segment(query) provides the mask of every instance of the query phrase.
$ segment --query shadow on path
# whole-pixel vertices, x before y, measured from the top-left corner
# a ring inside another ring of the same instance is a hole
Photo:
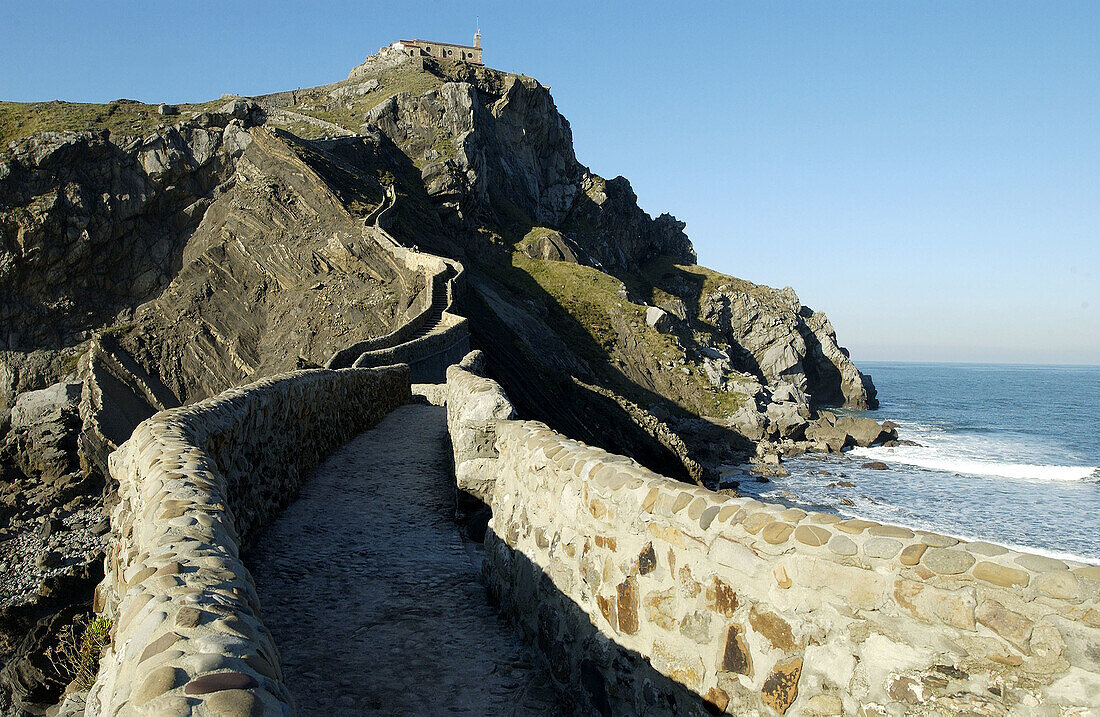
[[[300,496],[256,540],[256,546],[246,559],[257,584],[265,622],[279,647],[285,679],[301,714],[466,714],[489,715],[562,714],[569,711],[519,638],[487,602],[485,588],[477,581],[480,559],[464,544],[453,522],[454,488],[448,469],[445,408],[409,404],[392,412],[379,425],[355,438],[329,457],[303,486]]]

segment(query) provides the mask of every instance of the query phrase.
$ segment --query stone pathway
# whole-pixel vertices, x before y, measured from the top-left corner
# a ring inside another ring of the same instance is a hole
[[[458,714],[491,715],[568,714],[542,669],[532,664],[529,651],[486,601],[485,589],[477,580],[480,557],[462,540],[453,522],[453,478],[448,474],[445,408],[408,404],[334,453],[304,485],[300,495],[260,537],[247,560],[259,590],[264,619],[278,644],[287,683],[302,715],[389,714]]]

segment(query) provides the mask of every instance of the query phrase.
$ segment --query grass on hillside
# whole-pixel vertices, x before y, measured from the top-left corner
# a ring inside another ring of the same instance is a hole
[[[663,256],[651,261],[641,268],[641,278],[652,287],[654,291],[669,296],[667,288],[674,287],[685,281],[699,288],[701,294],[713,292],[724,286],[730,286],[737,291],[756,296],[775,292],[769,287],[755,284],[751,282],[720,273],[696,264],[679,264],[673,257]]]
[[[0,102],[0,147],[6,147],[10,142],[30,136],[38,132],[84,131],[107,130],[113,134],[126,135],[146,134],[160,126],[174,124],[194,113],[216,110],[224,101],[218,100],[200,104],[190,104],[178,105],[179,114],[166,116],[158,114],[158,106],[129,100],[117,100],[104,104],[63,102],[59,101],[29,103],[13,102]]]
[[[661,362],[676,361],[683,355],[672,336],[660,333],[645,323],[645,307],[623,299],[617,294],[620,284],[617,279],[592,267],[560,261],[533,259],[518,251],[512,254],[511,271],[500,277],[514,289],[531,297],[543,293],[554,299],[546,321],[559,337],[615,390],[633,401],[645,404],[645,398],[618,373],[610,370],[616,361],[628,361],[627,350],[616,326],[625,322],[633,326],[632,336],[639,342],[637,349]],[[683,396],[669,396],[685,410],[696,411],[703,404],[711,415],[728,415],[737,411],[743,399],[740,394],[717,391],[707,382],[699,366],[690,361],[686,366],[691,372],[682,378],[686,385]],[[527,236],[537,233],[538,227]]]
[[[353,132],[357,132],[371,109],[390,97],[406,92],[420,95],[442,86],[447,80],[429,72],[410,67],[384,71],[377,78],[363,77],[329,86],[302,91],[302,96],[296,104],[288,108],[292,112],[317,118],[337,125]],[[336,89],[358,85],[371,79],[377,79],[381,85],[375,90],[360,96],[334,100],[329,94]],[[316,133],[318,128],[312,128],[311,133]]]

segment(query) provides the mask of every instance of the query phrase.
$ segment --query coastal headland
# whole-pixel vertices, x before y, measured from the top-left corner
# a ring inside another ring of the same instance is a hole
[[[532,78],[463,62],[385,52],[331,85],[192,105],[0,103],[0,561],[0,712],[15,714],[280,714],[318,710],[289,688],[315,680],[277,639],[310,639],[292,625],[293,604],[268,612],[261,598],[294,576],[264,567],[255,546],[268,529],[294,547],[294,528],[279,515],[334,451],[388,435],[396,456],[415,456],[415,435],[445,442],[454,464],[414,469],[437,492],[441,476],[455,487],[447,522],[439,570],[476,582],[478,563],[508,629],[484,605],[447,618],[472,635],[515,659],[496,662],[495,700],[533,684],[525,699],[601,714],[1051,713],[1095,708],[1100,688],[1100,569],[895,526],[791,509],[743,498],[717,480],[720,465],[749,462],[755,478],[782,475],[783,457],[904,441],[891,423],[835,415],[830,407],[874,409],[877,390],[849,359],[825,314],[802,305],[793,288],[774,289],[700,267],[682,221],[642,211],[627,179],[597,177],[574,156],[570,129],[547,88]],[[310,604],[336,604],[342,591],[375,590],[403,599],[401,580],[351,586],[363,571],[312,572]],[[446,406],[447,433],[394,430],[411,401]],[[361,611],[363,636],[382,623],[408,637],[431,627],[432,616]],[[103,640],[77,646],[92,665],[81,674],[58,646],[95,624]],[[389,705],[335,679],[358,711],[385,711]],[[417,542],[409,521],[393,521],[392,551]],[[394,567],[423,577],[426,567],[394,556]],[[457,677],[450,705],[470,704]],[[327,680],[353,667],[334,658]],[[317,642],[351,639],[320,631]]]

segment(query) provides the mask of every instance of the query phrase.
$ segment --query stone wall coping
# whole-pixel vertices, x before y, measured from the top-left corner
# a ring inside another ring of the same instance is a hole
[[[1075,714],[1100,705],[1100,566],[1053,558],[911,528],[805,510],[706,489],[659,475],[632,460],[563,436],[539,422],[513,420],[504,413],[506,398],[472,355],[447,371],[448,428],[454,449],[457,488],[471,496],[465,515],[479,517],[479,501],[491,511],[484,528],[487,585],[507,616],[542,653],[556,679],[602,713],[850,714],[956,713]]]
[[[631,460],[565,437],[539,423],[518,421],[500,421],[497,426],[499,450],[515,449],[524,451],[533,471],[548,466],[571,474],[598,496],[615,502],[620,521],[627,518],[644,523],[665,522],[700,542],[699,548],[713,550],[717,540],[733,540],[772,557],[795,552],[841,564],[882,572],[891,572],[911,580],[955,587],[962,584],[975,584],[1014,590],[1026,599],[1078,605],[1100,596],[1100,566],[1012,550],[986,542],[965,540],[936,533],[860,519],[845,519],[829,513],[806,511],[747,498],[726,495],[661,476]],[[1041,576],[1057,571],[1073,577],[1078,587],[1070,591],[1062,580],[1059,588],[1042,585]],[[858,549],[852,554],[849,542]]]
[[[119,481],[119,502],[111,513],[112,541],[106,560],[106,576],[96,593],[96,610],[114,618],[112,641],[88,698],[88,716],[124,714],[291,714],[292,708],[271,634],[263,623],[255,585],[240,555],[245,539],[292,498],[302,478],[328,452],[409,399],[409,368],[403,365],[372,369],[304,370],[267,378],[194,404],[158,413],[143,422],[109,459],[112,476]]]
[[[390,364],[400,362],[412,365],[446,351],[456,344],[468,339],[469,333],[468,322],[466,318],[445,311],[440,322],[431,332],[417,338],[391,347],[362,352],[351,366],[359,368]]]

